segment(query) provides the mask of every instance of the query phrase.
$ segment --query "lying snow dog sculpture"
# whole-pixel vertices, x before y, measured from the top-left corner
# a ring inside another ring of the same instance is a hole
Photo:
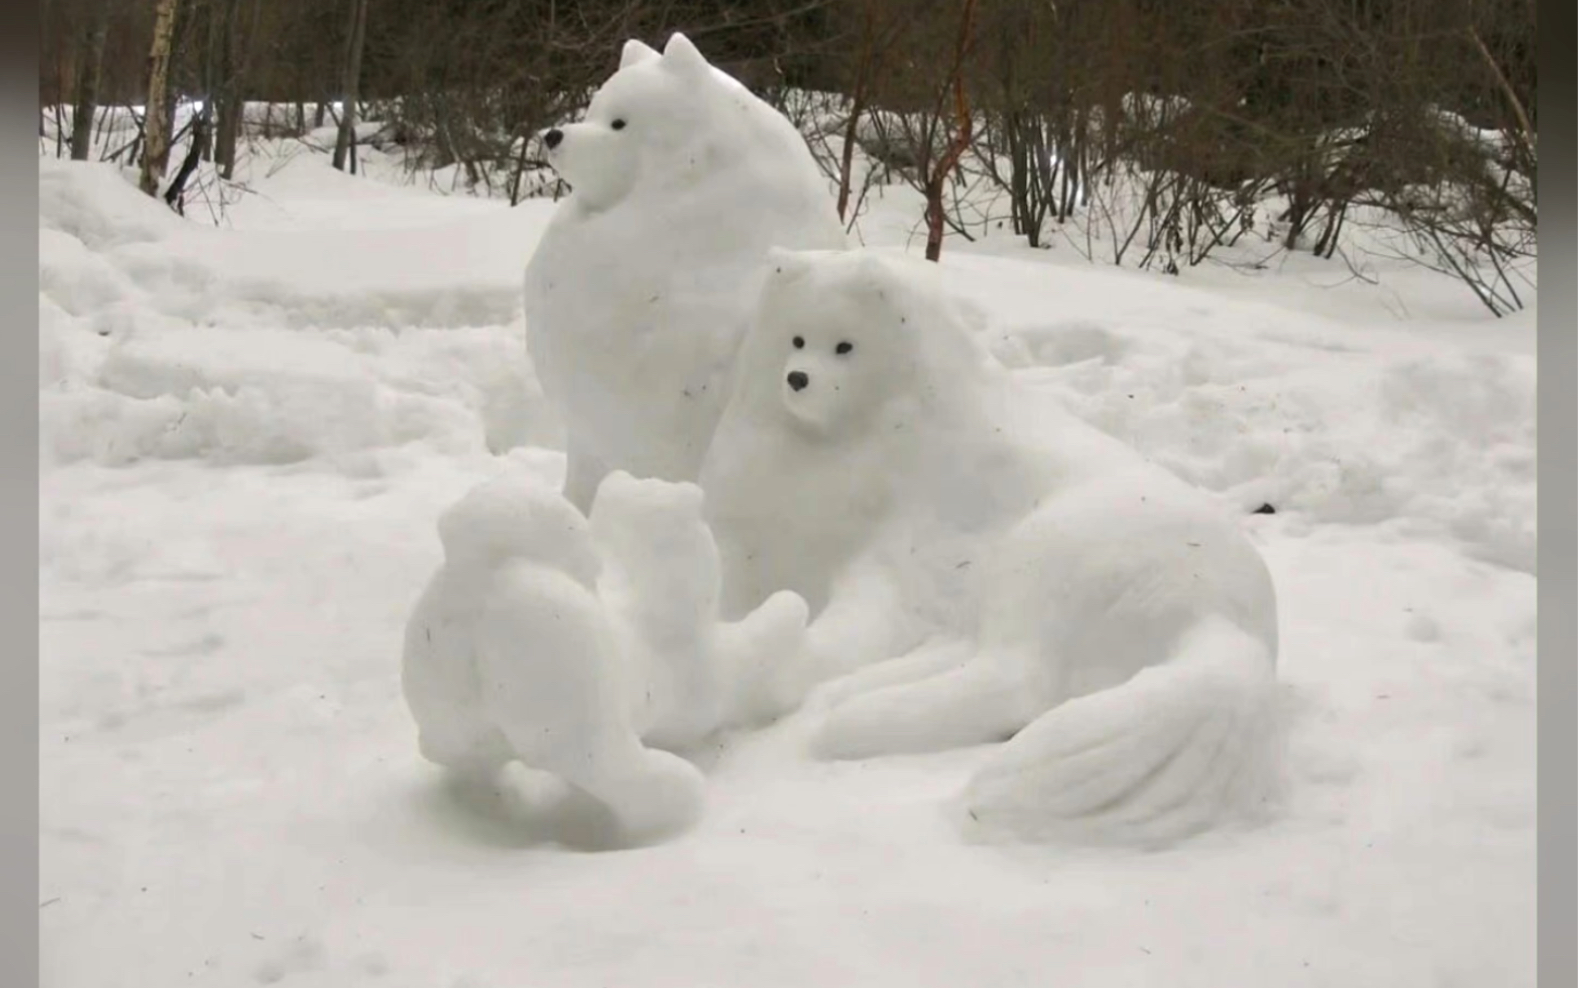
[[[846,758],[1001,742],[961,795],[962,822],[981,838],[1170,840],[1201,828],[1254,792],[1265,753],[1277,644],[1275,595],[1267,568],[1234,521],[1206,496],[1111,438],[1016,389],[974,343],[931,268],[862,251],[777,253],[753,331],[743,347],[737,386],[702,477],[738,609],[781,585],[799,591],[818,609],[814,632],[840,609],[847,586],[889,603],[890,629],[871,629],[854,649],[915,650],[831,684],[820,697],[828,713],[814,744],[823,755]],[[847,670],[884,654],[870,651],[836,659]]]
[[[941,292],[910,300],[888,296],[914,290],[880,255],[862,251],[839,253],[774,251],[754,326],[742,345],[732,394],[701,472],[708,518],[726,563],[725,615],[743,614],[777,589],[792,589],[819,615],[814,627],[862,631],[860,649],[830,635],[829,644],[871,657],[919,640],[933,630],[969,631],[972,612],[966,598],[975,545],[1032,509],[1049,485],[1049,465],[1017,449],[1013,436],[1004,433],[986,381],[990,359],[959,326],[966,318]],[[916,319],[943,320],[954,332],[923,331]]]
[[[701,492],[695,485],[636,479],[616,471],[601,485],[591,523],[560,495],[507,476],[476,488],[442,516],[438,526],[446,558],[408,620],[403,661],[402,686],[426,758],[472,781],[488,781],[511,760],[553,773],[609,808],[627,840],[659,839],[693,823],[703,804],[703,777],[692,764],[671,752],[696,744],[721,726],[778,713],[767,671],[784,666],[799,646],[807,609],[792,593],[778,595],[744,621],[722,626],[717,619],[719,564],[713,541],[701,519]]]
[[[769,247],[840,248],[846,242],[821,173],[795,126],[733,79],[712,67],[685,37],[676,33],[660,54],[637,40],[626,43],[619,69],[594,96],[583,120],[544,133],[550,163],[574,189],[557,210],[525,273],[527,345],[546,395],[560,410],[567,428],[567,497],[585,513],[602,476],[611,469],[676,481],[693,481],[726,397],[728,372],[761,280],[762,258]]]

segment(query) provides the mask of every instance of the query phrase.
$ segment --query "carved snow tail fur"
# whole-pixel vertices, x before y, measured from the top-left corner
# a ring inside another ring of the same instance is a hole
[[[1272,731],[1274,664],[1265,645],[1225,619],[1210,616],[1182,635],[1171,661],[1143,670],[1125,684],[1063,703],[1028,726],[999,750],[968,784],[958,803],[966,831],[982,840],[1066,841],[1154,846],[1169,844],[1209,827],[1255,802],[1266,789]]]

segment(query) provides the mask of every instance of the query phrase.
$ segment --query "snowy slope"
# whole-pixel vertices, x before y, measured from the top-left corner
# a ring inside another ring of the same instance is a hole
[[[945,248],[947,277],[987,315],[999,357],[1082,416],[1247,511],[1268,501],[1279,513],[1245,518],[1279,585],[1289,754],[1283,796],[1262,825],[1155,854],[968,847],[943,823],[942,806],[985,752],[825,764],[801,753],[807,723],[797,717],[718,751],[704,824],[673,844],[594,854],[485,822],[448,799],[418,755],[397,682],[402,622],[439,558],[436,515],[508,456],[556,484],[559,431],[530,374],[519,315],[519,273],[553,207],[533,200],[516,209],[341,176],[306,154],[261,177],[221,230],[172,217],[108,166],[40,162],[41,929],[45,982],[62,988],[147,985],[438,986],[749,985],[1418,986],[1535,984],[1535,313],[1492,323],[1417,272],[1385,272],[1382,287],[1350,282],[1304,257],[1258,277],[1199,268],[1178,279],[1086,265],[1067,249],[1029,253],[1005,237]],[[919,209],[910,195],[891,189],[862,222],[866,241],[901,247]]]

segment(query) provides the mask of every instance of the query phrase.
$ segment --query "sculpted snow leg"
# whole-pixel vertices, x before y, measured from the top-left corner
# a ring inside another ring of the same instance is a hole
[[[793,710],[803,702],[810,679],[807,646],[808,607],[803,599],[789,590],[776,593],[739,621],[718,625],[716,644],[722,670],[729,684],[728,719],[730,726],[748,726],[767,722]]]
[[[905,655],[874,664],[828,682],[814,691],[813,700],[826,709],[832,710],[859,696],[879,690],[904,686],[963,667],[975,655],[976,647],[970,640],[953,638],[934,638]]]
[[[1034,717],[1024,675],[1007,656],[978,656],[964,665],[916,682],[882,688],[853,697],[833,710],[812,745],[821,757],[854,759],[883,754],[918,753],[1008,740]]]

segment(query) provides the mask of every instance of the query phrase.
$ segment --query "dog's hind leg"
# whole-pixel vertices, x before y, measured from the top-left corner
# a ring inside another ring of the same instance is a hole
[[[962,667],[974,654],[974,646],[970,642],[957,639],[934,639],[926,642],[906,654],[862,668],[820,686],[812,694],[811,701],[827,708],[836,709],[851,700],[878,690],[912,683]]]
[[[849,759],[888,754],[927,752],[1007,740],[1035,716],[1027,701],[1031,693],[1017,663],[1001,653],[980,654],[961,667],[915,682],[886,687],[851,698],[830,714],[813,743],[814,753],[827,758]]]

